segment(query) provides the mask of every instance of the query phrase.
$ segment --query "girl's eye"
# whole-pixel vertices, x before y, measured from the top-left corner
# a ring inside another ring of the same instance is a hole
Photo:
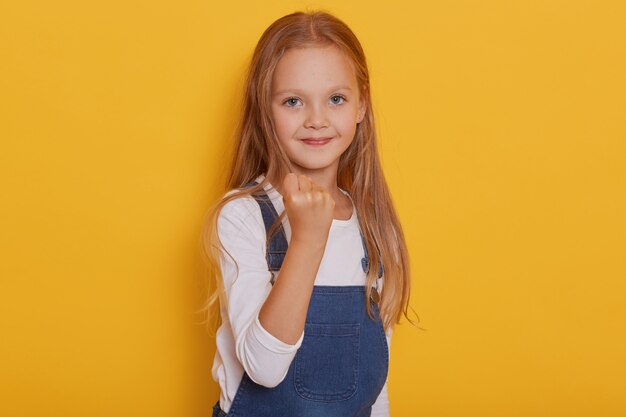
[[[295,104],[294,101],[299,101],[299,99],[295,97],[291,97],[287,99],[286,99],[284,103],[288,104],[288,107],[295,107],[292,105],[289,104]]]
[[[336,99],[344,100],[345,102],[345,98],[342,96],[338,95],[331,97],[331,102],[332,100],[333,104],[341,104],[341,101],[337,102],[339,101],[335,100]]]

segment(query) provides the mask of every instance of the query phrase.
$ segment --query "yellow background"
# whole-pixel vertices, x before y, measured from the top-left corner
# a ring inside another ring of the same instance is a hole
[[[19,1],[0,4],[0,254],[0,416],[16,416],[208,416],[219,392],[210,375],[215,343],[197,323],[202,294],[198,241],[204,213],[218,195],[225,159],[229,152],[245,66],[262,31],[278,17],[302,8],[325,8],[346,21],[361,40],[369,62],[384,170],[406,232],[413,270],[411,303],[426,331],[417,330],[405,320],[395,329],[391,352],[389,391],[392,417],[523,416],[626,416],[626,7],[622,1],[345,1],[226,1]]]

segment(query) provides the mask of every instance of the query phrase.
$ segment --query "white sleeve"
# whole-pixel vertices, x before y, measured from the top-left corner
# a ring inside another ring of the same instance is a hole
[[[384,385],[382,390],[372,408],[371,417],[389,417],[390,415],[388,395],[388,377]],[[386,333],[386,336],[389,349],[390,354],[391,337],[393,329],[391,326]]]
[[[228,254],[222,254],[220,262],[225,294],[226,310],[235,342],[235,353],[248,376],[256,383],[269,388],[277,386],[284,379],[302,341],[304,336],[304,331],[297,342],[293,345],[279,340],[263,328],[258,318],[259,312],[272,288],[270,281],[271,277],[265,255],[265,228],[258,203],[251,197],[242,197],[231,201],[223,207],[218,218],[217,227],[219,237]]]

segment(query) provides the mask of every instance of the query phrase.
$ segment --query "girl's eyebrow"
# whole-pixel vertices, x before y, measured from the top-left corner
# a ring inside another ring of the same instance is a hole
[[[278,91],[273,94],[275,95],[279,95],[289,93],[294,93],[301,94],[305,92],[304,90],[296,89],[286,89],[284,90]],[[335,91],[343,89],[347,90],[352,91],[352,90],[349,86],[341,85],[329,89],[329,91]]]

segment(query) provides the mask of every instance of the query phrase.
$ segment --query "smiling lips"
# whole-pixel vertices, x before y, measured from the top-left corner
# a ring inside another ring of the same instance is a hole
[[[325,138],[308,138],[302,139],[303,142],[308,145],[316,146],[320,146],[325,144],[329,142],[332,138],[331,137],[327,137]]]

